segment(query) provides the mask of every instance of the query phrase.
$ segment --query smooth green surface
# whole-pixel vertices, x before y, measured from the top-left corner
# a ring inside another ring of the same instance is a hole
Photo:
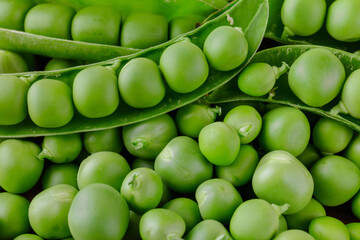
[[[42,188],[45,189],[58,184],[67,184],[72,186],[76,188],[78,188],[77,181],[77,175],[79,167],[79,166],[76,165],[71,163],[66,163],[68,164],[53,164],[46,169],[43,173],[42,180]]]
[[[185,239],[188,240],[201,240],[216,239],[227,240],[231,240],[233,239],[227,229],[219,222],[215,220],[209,219],[205,220],[204,220],[199,223],[186,235]]]
[[[24,30],[24,20],[27,13],[35,4],[35,2],[31,0],[4,0],[0,2],[0,27],[3,28],[12,29],[22,31]]]
[[[83,135],[83,143],[86,150],[88,152],[91,154],[102,151],[110,151],[119,153],[122,149],[123,148],[122,143],[120,129],[118,128],[111,128],[113,129],[108,129],[90,132],[85,132]]]
[[[317,240],[350,240],[350,235],[348,230],[344,223],[343,223],[339,220],[333,217],[325,216],[317,218],[316,218],[311,221],[309,227],[309,233]]]
[[[25,60],[22,56],[17,53],[10,51],[4,50],[0,50],[0,73],[14,73],[27,72],[29,69]]]

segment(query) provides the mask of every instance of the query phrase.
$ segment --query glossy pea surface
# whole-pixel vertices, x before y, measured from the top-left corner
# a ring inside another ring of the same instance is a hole
[[[121,152],[122,148],[123,148],[122,143],[120,129],[118,128],[111,128],[113,129],[108,129],[89,132],[85,132],[83,136],[83,142],[84,146],[88,153],[92,154],[98,152],[102,151]]]
[[[316,218],[311,221],[309,227],[309,233],[317,240],[350,240],[350,235],[348,230],[344,223],[337,219],[329,216],[325,216],[317,218]]]
[[[5,50],[0,50],[0,73],[14,73],[27,72],[29,69],[23,57],[19,54],[11,51]]]
[[[0,27],[10,29],[22,31],[24,30],[24,20],[27,13],[35,4],[35,2],[31,0],[5,0],[0,2]]]
[[[358,222],[352,222],[354,223],[350,223],[346,224],[347,229],[348,228],[350,236],[350,240],[359,240],[360,238],[360,223]]]
[[[54,128],[61,127],[65,125],[70,122],[74,114],[74,108],[72,100],[71,91],[70,87],[65,83],[57,80],[47,79],[42,79],[32,84],[28,92],[27,98],[28,106],[28,110],[31,120],[37,125],[41,127],[48,128]]]
[[[315,238],[305,231],[296,229],[290,229],[292,230],[288,230],[281,233],[274,238],[272,239],[275,240],[311,240],[315,240]]]
[[[38,236],[39,235],[31,234],[22,234],[13,239],[16,240],[42,240],[44,239]]]
[[[48,167],[44,172],[42,178],[42,188],[45,189],[55,185],[61,184],[65,184],[78,188],[77,181],[77,175],[79,167],[79,166],[76,165],[71,163],[66,163],[68,164],[53,164]]]
[[[350,142],[349,144],[343,153],[343,156],[355,163],[360,169],[360,135],[358,134],[356,134]]]
[[[216,239],[227,240],[231,240],[233,239],[227,229],[219,222],[215,220],[211,219],[206,219],[197,224],[194,228],[192,228],[190,232],[186,235],[185,240],[201,240]]]
[[[184,41],[178,42],[168,46],[162,54],[160,60],[160,68],[164,76],[167,83],[172,90],[178,93],[188,93],[193,91],[201,86],[206,80],[208,76],[209,72],[209,67],[205,56],[201,49],[196,45],[189,41],[185,40]]]
[[[134,58],[127,63],[120,71],[118,83],[121,97],[125,102],[132,107],[139,108],[145,108],[152,107],[158,104],[164,98],[165,94],[165,85],[163,82],[159,67],[157,65],[154,61],[146,58]]]
[[[342,90],[341,97],[342,100],[347,110],[351,116],[355,118],[360,119],[360,108],[359,104],[360,100],[360,97],[356,90],[360,88],[360,69],[353,71],[346,80]]]

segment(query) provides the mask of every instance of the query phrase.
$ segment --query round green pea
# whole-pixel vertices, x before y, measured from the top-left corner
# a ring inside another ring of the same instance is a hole
[[[162,54],[160,60],[160,68],[164,76],[167,83],[172,90],[178,93],[188,93],[193,91],[199,88],[206,80],[208,76],[209,72],[209,67],[206,58],[204,54],[198,46],[194,44],[187,40],[175,43],[166,48]]]
[[[78,190],[72,186],[64,184],[59,184],[46,189],[35,196],[30,203],[29,210],[29,218],[30,224],[33,230],[40,236],[47,239],[56,239],[63,238],[71,236],[68,224],[68,213],[72,202]]]
[[[309,225],[309,233],[317,240],[350,240],[350,235],[348,230],[344,223],[337,219],[329,216],[322,216],[324,217],[319,217],[312,220]]]
[[[353,162],[360,168],[360,135],[358,134],[356,135],[355,135],[353,139],[352,139],[343,153],[343,156]]]
[[[351,204],[351,208],[352,212],[356,218],[360,219],[360,193],[358,192],[354,197],[352,200]]]
[[[79,189],[82,189],[88,185],[95,183],[101,183],[109,185],[119,191],[122,183],[127,174],[131,171],[130,167],[125,158],[123,158],[120,154],[113,152],[105,152],[98,152],[91,155],[81,162],[78,173],[77,181],[78,183]]]
[[[0,73],[17,73],[30,71],[27,64],[23,57],[17,53],[5,50],[0,50]],[[1,6],[1,2],[0,2],[0,8]]]
[[[30,226],[28,216],[29,201],[25,198],[21,196],[5,192],[1,192],[0,195],[0,238],[6,240],[11,240],[20,235],[26,233],[30,231]]]
[[[234,69],[241,65],[245,60],[247,56],[248,52],[248,45],[247,40],[244,35],[241,29],[235,27],[227,26],[220,26],[213,30],[207,37],[204,43],[203,50],[208,61],[211,67],[217,70],[222,71],[229,71]]]
[[[172,19],[169,25],[169,33],[170,39],[172,39],[178,36],[191,31],[194,30],[197,26],[197,24],[200,24],[204,19],[204,17],[197,15],[185,15],[187,16],[182,16]]]
[[[34,123],[40,127],[49,128],[56,128],[64,126],[71,121],[74,114],[74,109],[72,100],[71,91],[70,87],[65,83],[57,80],[47,79],[43,79],[38,81],[31,85],[27,95],[28,109],[29,114],[31,119]]]
[[[219,222],[215,220],[211,219],[207,219],[200,222],[194,227],[192,228],[190,232],[186,235],[185,240],[205,240],[214,239],[229,240],[233,240],[233,239],[227,229]]]
[[[39,235],[31,234],[22,234],[13,239],[16,240],[42,240],[44,239],[38,236]]]
[[[234,162],[238,153],[240,149],[240,138],[235,130],[224,122],[215,122],[204,127],[201,131],[199,135],[199,145],[201,153],[212,163],[219,166],[227,166]]]
[[[29,85],[15,76],[0,76],[0,125],[14,125],[23,121],[27,116],[27,104],[26,100],[29,87]]]
[[[75,106],[79,113],[86,117],[91,118],[98,118],[107,116],[112,114],[117,108],[119,104],[119,94],[117,88],[117,79],[114,73],[110,70],[102,66],[92,66],[84,69],[79,72],[76,76],[74,80],[73,87],[73,98]]]
[[[40,35],[56,38],[67,39],[71,39],[71,23],[75,14],[75,10],[72,8],[66,5],[51,3],[43,3],[37,5],[30,9],[25,18],[24,26],[25,32]]]
[[[346,226],[348,229],[350,236],[350,240],[360,240],[360,223],[358,222],[352,222],[354,223],[350,223],[346,224]]]
[[[24,20],[27,13],[35,4],[35,2],[31,0],[4,0],[0,2],[0,27],[3,28],[16,30],[21,31],[25,30],[24,29]]]
[[[0,186],[8,192],[15,193],[23,193],[29,190],[36,184],[40,177],[44,166],[44,161],[37,158],[36,156],[40,151],[40,147],[33,142],[15,139],[9,139],[4,141],[0,145]]]
[[[348,112],[351,116],[355,118],[360,119],[360,107],[358,103],[360,102],[360,97],[356,90],[360,88],[360,69],[353,71],[346,80],[342,90],[341,97],[342,101],[344,104]]]
[[[121,152],[122,148],[122,144],[120,130],[119,128],[111,128],[113,129],[108,129],[89,132],[85,132],[83,136],[83,140],[84,146],[88,153],[92,154],[98,152],[102,151]]]
[[[341,62],[331,51],[321,48],[314,48],[300,55],[291,66],[288,77],[288,82],[291,90],[301,101],[310,106],[315,107],[320,107],[328,103],[336,97],[340,92],[345,80],[345,69]]]
[[[281,233],[274,238],[272,239],[275,240],[316,240],[315,238],[305,231],[296,229],[290,229],[292,230],[288,230]]]
[[[278,235],[283,232],[287,230],[288,230],[288,228],[286,220],[284,216],[282,214],[279,218],[279,226],[276,232],[276,235]]]
[[[121,30],[121,46],[127,47],[134,48],[144,49],[149,47],[154,46],[167,41],[168,39],[168,24],[167,20],[164,16],[152,13],[135,13],[128,16],[125,20]]]
[[[139,108],[147,108],[152,107],[156,105],[161,102],[165,95],[165,88],[159,68],[155,62],[149,59],[145,58],[135,58],[131,60],[121,69],[118,82],[120,94],[125,103],[132,107]]]
[[[78,41],[93,43],[115,45],[119,45],[119,39],[121,20],[121,16],[119,11],[109,6],[90,6],[83,8],[77,12],[73,19],[71,27],[71,33],[73,40]]]
[[[333,155],[324,157],[316,162],[310,170],[314,181],[314,197],[322,204],[326,206],[337,206],[342,204],[348,201],[359,191],[360,187],[360,170],[354,163],[347,159],[343,157]]]
[[[66,164],[53,164],[48,167],[44,172],[42,178],[42,189],[46,189],[52,186],[60,184],[65,184],[78,188],[77,181],[77,175],[79,167],[74,164],[68,163]]]
[[[70,68],[76,66],[75,62],[71,61],[72,60],[67,60],[63,59],[53,58],[47,63],[44,69],[44,71],[51,71],[63,69]]]

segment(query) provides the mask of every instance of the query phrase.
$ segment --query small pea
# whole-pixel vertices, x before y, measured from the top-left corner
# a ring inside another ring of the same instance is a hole
[[[139,225],[141,217],[141,215],[137,214],[134,212],[130,210],[130,215],[129,224],[126,233],[123,238],[123,240],[141,240],[141,238],[139,230]]]
[[[35,4],[35,2],[31,0],[2,0],[0,3],[0,27],[3,28],[16,30],[21,31],[25,30],[24,29],[24,20],[27,13]]]
[[[185,15],[187,16],[182,16],[172,19],[169,25],[170,30],[169,28],[170,34],[169,32],[170,39],[172,39],[180,35],[191,31],[195,29],[199,23],[200,24],[204,19],[204,17],[197,15]]]
[[[118,10],[108,6],[90,6],[83,8],[77,12],[73,19],[71,27],[71,33],[73,40],[78,41],[93,43],[115,45],[119,45],[119,39],[121,20],[121,16]]]
[[[312,240],[316,240],[315,238],[305,231],[296,229],[290,229],[292,230],[285,231],[274,238],[272,239],[275,240]]]
[[[279,226],[276,232],[276,236],[283,232],[288,230],[288,226],[285,218],[284,215],[281,215],[279,218]]]
[[[319,217],[312,220],[309,225],[309,233],[317,240],[350,240],[350,235],[348,230],[344,223],[337,219],[329,216],[322,216],[324,217]]]
[[[22,234],[13,239],[16,240],[42,240],[44,239],[38,236],[39,235],[31,234]]]
[[[351,116],[355,118],[360,119],[360,105],[359,107],[360,97],[358,93],[357,95],[357,91],[360,87],[360,69],[353,71],[346,80],[342,90],[341,96],[341,100],[345,106],[347,111]]]
[[[139,108],[147,108],[152,107],[156,105],[161,102],[165,95],[165,88],[159,68],[155,62],[149,59],[145,58],[135,58],[131,60],[121,69],[118,82],[120,94],[125,103],[132,107]]]
[[[301,154],[297,156],[297,159],[301,162],[309,169],[310,169],[313,164],[318,160],[322,157],[321,156],[319,152],[315,147],[313,144],[308,144],[308,145],[305,149]]]
[[[23,121],[27,116],[27,104],[26,100],[29,87],[27,83],[21,80],[15,76],[0,76],[0,125],[14,125],[19,123]]]
[[[172,90],[178,93],[188,93],[193,91],[200,87],[206,80],[208,76],[209,72],[209,67],[206,58],[204,54],[198,46],[194,44],[187,40],[175,43],[166,48],[162,54],[160,60],[160,68],[164,76],[167,83]]]
[[[355,163],[360,169],[360,135],[358,134],[356,134],[353,139],[352,139],[343,153],[343,156]]]
[[[233,240],[233,239],[227,229],[219,222],[215,220],[211,219],[207,219],[202,221],[195,226],[191,230],[186,236],[185,240],[205,240],[214,239],[229,240]]]
[[[131,169],[141,168],[143,167],[147,168],[154,169],[154,162],[153,160],[137,158],[134,160],[133,161],[131,165]]]
[[[92,66],[84,69],[79,72],[76,76],[74,80],[73,87],[73,98],[75,106],[79,113],[89,118],[98,118],[107,116],[113,113],[117,108],[119,104],[119,95],[117,87],[117,79],[114,73],[110,70],[102,66]]]
[[[266,63],[254,63],[247,65],[245,69],[239,74],[238,81],[238,86],[241,91],[248,95],[253,96],[262,96],[268,93],[272,90],[274,86],[276,81],[280,76],[288,71],[289,67],[284,61],[282,66],[278,67],[270,65]]]
[[[348,228],[350,236],[350,240],[360,240],[360,223],[358,222],[352,222],[354,223],[350,223],[346,224],[347,229]]]
[[[56,38],[67,39],[71,39],[71,23],[75,14],[75,10],[69,6],[60,4],[50,3],[43,3],[37,5],[30,9],[25,18],[24,27],[25,31],[34,34],[41,35]]]
[[[14,73],[27,72],[29,69],[27,64],[23,57],[17,53],[5,50],[0,50],[0,73]]]
[[[77,175],[79,167],[74,164],[68,163],[66,164],[53,164],[48,167],[44,172],[42,178],[42,188],[45,189],[55,185],[61,184],[65,184],[78,188],[77,181]]]
[[[28,106],[28,110],[31,120],[37,125],[41,127],[48,128],[55,128],[64,126],[71,121],[74,114],[74,109],[72,100],[71,91],[70,87],[65,83],[57,80],[47,79],[43,79],[38,81],[31,85],[27,96]]]
[[[248,42],[241,29],[235,27],[227,26],[220,26],[213,30],[207,37],[204,43],[203,49],[206,57],[209,62],[210,66],[215,69],[221,71],[229,71],[234,69],[242,64],[245,60],[247,56],[248,52]]]
[[[135,13],[128,16],[125,20],[123,26],[121,30],[121,46],[133,48],[145,49],[146,48],[157,45],[164,42],[168,40],[168,22],[164,16],[152,13]]]
[[[75,62],[70,60],[61,59],[57,58],[52,58],[46,65],[44,69],[44,71],[50,71],[64,69],[76,66]]]
[[[351,208],[353,215],[359,219],[360,219],[360,193],[358,192],[354,197],[351,202]]]
[[[122,144],[120,130],[119,128],[111,128],[113,129],[108,129],[89,132],[85,132],[83,136],[83,140],[84,146],[88,153],[92,154],[98,152],[102,151],[121,152],[122,148]]]

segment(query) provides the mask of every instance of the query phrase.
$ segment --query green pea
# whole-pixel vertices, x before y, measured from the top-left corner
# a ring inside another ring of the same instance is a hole
[[[229,181],[222,179],[218,179],[214,178],[216,179],[211,179],[204,182],[196,189],[195,196],[196,200],[198,203],[200,212],[203,219],[213,219],[218,221],[224,224],[228,224],[236,208],[243,202],[239,192],[235,188]]]
[[[253,175],[252,182],[253,189],[257,197],[278,205],[290,204],[289,208],[285,213],[286,215],[290,214],[294,214],[304,209],[311,200],[314,190],[314,182],[310,173],[303,164],[287,151],[277,150],[268,153],[262,157]]]
[[[229,111],[224,118],[224,122],[235,129],[239,136],[242,144],[247,144],[253,141],[258,135],[261,129],[262,125],[262,119],[260,115],[256,109],[250,106],[246,105],[243,105],[236,107]]]
[[[208,76],[209,72],[209,67],[206,58],[204,54],[198,46],[194,44],[187,40],[175,43],[166,48],[162,54],[160,60],[160,68],[164,76],[167,83],[172,90],[178,93],[188,93],[193,91],[201,86],[206,80]]]
[[[323,117],[316,123],[313,129],[312,134],[313,142],[316,148],[321,151],[327,153],[337,153],[345,149],[350,142],[352,138],[353,134],[353,130],[343,124],[331,119]]]
[[[30,226],[28,216],[29,201],[25,198],[21,196],[5,192],[0,193],[0,222],[1,220],[0,229],[0,238],[6,240],[10,240],[21,234],[26,233],[30,230]]]
[[[122,148],[122,144],[120,130],[119,128],[111,128],[113,129],[108,129],[89,132],[85,132],[83,136],[83,140],[86,151],[91,154],[102,151],[121,152]]]
[[[36,157],[40,150],[39,146],[32,142],[21,140],[13,139],[9,139],[4,141],[0,145],[0,186],[8,192],[15,193],[23,193],[31,189],[36,183],[40,177],[43,169],[44,162]]]
[[[308,51],[299,56],[291,66],[288,77],[289,86],[292,91],[301,101],[310,106],[315,107],[320,107],[328,103],[336,97],[340,92],[345,79],[345,72],[344,67],[339,59],[330,51],[322,48],[316,48]]]
[[[343,156],[353,162],[360,168],[360,135],[358,134],[356,134],[353,139],[352,139],[343,153]]]
[[[202,128],[214,122],[217,116],[221,114],[221,108],[217,107],[213,108],[204,104],[200,104],[194,103],[196,104],[190,104],[180,108],[176,114],[176,123],[180,133],[183,135],[195,138],[199,136],[199,134]]]
[[[120,239],[124,236],[129,223],[129,209],[126,202],[118,191],[107,185],[98,183],[87,186],[79,191],[73,200],[72,204],[71,204],[68,216],[68,222],[71,233],[74,239],[79,240],[107,240]]]
[[[313,177],[315,186],[314,191],[314,197],[322,204],[326,206],[337,206],[342,204],[348,201],[359,191],[360,187],[360,171],[358,167],[352,162],[343,157],[334,155],[324,157],[316,162],[311,169],[311,173]]]
[[[131,210],[137,213],[144,213],[149,210],[156,208],[159,204],[162,197],[163,191],[163,185],[162,181],[160,177],[154,170],[146,168],[137,168],[128,173],[122,183],[120,191],[122,195],[127,202]]]
[[[197,26],[199,24],[204,20],[204,17],[197,15],[185,15],[187,16],[183,16],[177,17],[171,20],[169,27],[169,33],[170,39],[172,39],[178,36],[191,31],[194,30]]]
[[[312,220],[309,225],[309,233],[317,240],[350,240],[350,235],[348,230],[344,223],[337,219],[329,216],[322,216],[324,217],[319,217]]]
[[[72,134],[62,135],[49,136],[45,136],[42,145],[42,149],[41,153],[37,155],[38,158],[43,159],[47,159],[55,163],[66,163],[74,161],[79,155],[82,149],[82,142],[81,135],[77,133]]]
[[[359,104],[360,100],[359,94],[357,94],[356,90],[360,88],[360,69],[359,69],[352,72],[347,79],[343,87],[341,95],[341,99],[346,108],[346,110],[351,116],[355,118],[360,119],[360,108]]]
[[[276,232],[276,236],[285,231],[289,229],[288,228],[286,220],[284,216],[282,214],[279,218],[279,226]]]
[[[71,32],[73,40],[86,42],[93,43],[115,45],[119,45],[119,39],[121,20],[121,16],[118,10],[111,7],[105,6],[90,6],[83,8],[77,12],[73,19],[71,27]]]
[[[312,144],[308,144],[304,151],[299,155],[298,154],[297,159],[301,162],[309,169],[315,162],[321,158],[321,156],[318,150]]]
[[[350,223],[346,224],[346,226],[348,229],[350,236],[350,240],[360,240],[360,223],[358,222],[352,222],[354,223]]]
[[[64,69],[76,66],[75,62],[74,62],[70,60],[61,59],[57,58],[53,58],[47,63],[44,69],[44,71],[50,71]]]
[[[280,213],[276,209],[276,208],[264,200],[260,199],[252,199],[246,201],[238,206],[235,211],[231,218],[229,229],[231,234],[235,240],[242,240],[249,239],[264,240],[271,239],[275,234],[278,228],[279,224],[279,217]]]
[[[326,212],[324,208],[319,202],[312,198],[308,204],[300,211],[294,214],[286,215],[285,218],[289,229],[300,229],[306,231],[308,230],[308,227],[311,220],[318,217],[325,216],[326,216]]]
[[[22,56],[14,52],[9,51],[0,49],[0,73],[16,73],[25,72],[29,71],[28,65]],[[3,2],[0,2],[0,10],[1,8],[1,3]]]
[[[139,228],[140,230],[140,234],[143,240],[158,240],[177,239],[181,239],[181,238],[185,232],[185,223],[181,216],[175,212],[167,209],[162,209],[154,209],[150,210],[143,215],[140,220]]]
[[[75,106],[79,113],[89,118],[98,118],[107,116],[113,113],[117,108],[119,104],[119,94],[117,88],[117,79],[114,73],[110,70],[102,66],[92,66],[84,69],[79,72],[76,76],[74,80],[73,87],[73,98]]]
[[[171,139],[177,136],[177,131],[175,123],[173,119],[167,114],[161,115],[142,122],[129,125],[123,127],[123,141],[125,146],[129,153],[136,157],[147,159],[155,159],[161,151]]]
[[[243,32],[240,28],[233,27],[229,26],[220,26],[213,30],[207,37],[204,43],[203,50],[208,61],[211,67],[217,70],[222,71],[229,71],[234,69],[241,65],[245,60],[247,56],[248,52],[248,44]]]
[[[208,240],[210,239],[233,240],[233,239],[226,228],[219,222],[215,220],[209,219],[205,220],[204,220],[199,223],[193,228],[191,230],[186,236],[185,240]]]
[[[29,218],[30,224],[33,230],[40,236],[47,239],[55,239],[67,237],[71,235],[68,224],[68,213],[72,202],[74,198],[78,191],[77,189],[69,185],[63,184],[50,187],[36,195],[32,200],[29,207]]]
[[[259,142],[262,147],[267,151],[278,150],[284,150],[290,152],[292,155],[297,156],[301,154],[305,149],[309,142],[310,138],[310,126],[309,122],[304,113],[299,110],[295,108],[289,107],[280,107],[272,110],[267,113],[263,116],[263,125],[259,137]]]
[[[121,30],[121,46],[127,47],[134,48],[144,49],[149,47],[154,46],[167,41],[168,37],[168,22],[164,16],[151,13],[135,13],[128,16],[125,20],[123,26]]]
[[[199,135],[199,145],[201,153],[212,163],[219,166],[227,166],[234,162],[238,153],[240,149],[240,138],[235,130],[224,122],[215,122],[204,127],[201,131]]]
[[[360,40],[360,21],[359,23],[360,17],[358,11],[360,7],[359,1],[355,0],[339,0],[332,2],[328,9],[326,23],[326,28],[328,32],[331,36],[337,40],[341,41],[350,42],[355,42]]]
[[[131,165],[131,169],[134,169],[143,167],[147,168],[154,169],[154,162],[153,160],[137,158],[135,159],[134,159]]]
[[[294,35],[303,36],[309,36],[314,34],[320,30],[323,24],[325,19],[326,9],[326,0],[285,0],[282,6],[281,11],[281,18],[283,23],[285,27],[283,36],[287,36],[285,34],[292,36]]]
[[[38,236],[39,235],[31,234],[22,234],[13,239],[16,240],[42,240],[44,239]]]
[[[98,152],[91,155],[81,162],[78,173],[77,181],[78,183],[79,189],[82,189],[88,185],[95,183],[102,183],[107,184],[119,191],[122,183],[127,174],[131,171],[130,167],[125,158],[123,158],[120,154],[113,152]]]
[[[149,59],[145,58],[134,58],[127,63],[121,70],[119,75],[119,79],[118,81],[120,94],[125,103],[126,103],[132,107],[139,108],[145,108],[152,107],[156,105],[161,102],[165,95],[165,85],[162,80],[161,74],[159,68],[156,63]]]
[[[244,185],[250,181],[252,177],[256,167],[259,161],[259,157],[256,151],[252,146],[248,145],[242,145],[236,158],[234,162],[227,166],[215,166],[216,172],[217,177],[227,180],[233,185],[237,187]]]
[[[123,238],[123,240],[141,240],[141,238],[139,230],[139,225],[141,217],[141,215],[137,214],[134,212],[130,210],[130,215],[129,224],[126,233]]]
[[[186,231],[184,232],[189,232],[196,225],[202,220],[199,209],[198,204],[194,201],[188,198],[176,198],[166,203],[162,208],[168,209],[177,213],[184,219],[186,226]]]
[[[196,188],[203,182],[211,178],[212,177],[213,169],[212,164],[207,161],[201,153],[197,142],[191,138],[186,136],[179,136],[172,139],[159,154],[156,159],[154,164],[155,170],[161,177],[165,184],[171,189],[177,192],[184,193],[190,193],[195,192]]]
[[[79,167],[78,166],[74,164],[69,163],[67,164],[53,164],[48,167],[44,172],[42,178],[42,189],[46,189],[52,186],[60,184],[65,184],[78,188],[77,181],[77,175]]]
[[[272,239],[275,240],[315,240],[315,238],[313,237],[308,233],[304,231],[296,229],[290,229],[292,230],[285,231],[274,238]]]
[[[14,125],[21,122],[26,118],[27,114],[27,104],[26,100],[28,89],[29,87],[27,83],[21,80],[15,76],[0,76],[0,125]]]
[[[0,27],[3,28],[16,30],[23,31],[24,29],[24,20],[27,13],[35,4],[35,2],[31,0],[2,0],[0,3]]]
[[[352,200],[351,205],[351,209],[353,214],[359,219],[360,219],[360,193],[358,192],[354,197]]]
[[[262,96],[270,92],[273,88],[277,79],[289,69],[289,67],[284,61],[281,67],[272,66],[266,63],[252,63],[246,66],[246,68],[239,74],[238,81],[238,86],[241,91],[248,95],[253,96]]]
[[[72,8],[66,5],[57,4],[53,3],[43,3],[35,6],[28,12],[25,18],[24,27],[25,31],[34,34],[41,35],[56,38],[67,39],[71,39],[71,23],[75,14],[75,10]]]
[[[70,122],[72,118],[74,113],[74,109],[72,100],[71,91],[70,87],[65,83],[57,80],[47,79],[43,79],[38,81],[31,85],[27,96],[28,106],[28,110],[31,120],[37,125],[41,127],[48,128],[54,128],[61,127],[65,125]]]

